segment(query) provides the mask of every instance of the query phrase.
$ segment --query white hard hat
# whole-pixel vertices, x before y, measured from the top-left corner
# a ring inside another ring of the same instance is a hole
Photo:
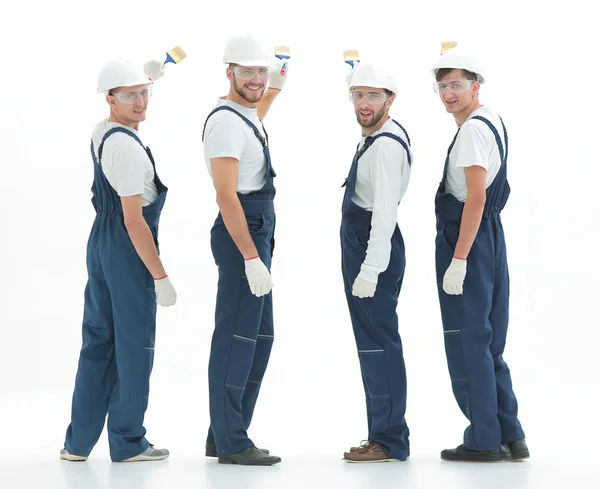
[[[99,93],[106,92],[118,87],[129,87],[138,85],[151,84],[152,82],[146,75],[141,67],[137,67],[128,61],[123,59],[116,59],[108,62],[104,65],[99,73],[97,91]]]
[[[476,74],[477,78],[480,83],[485,83],[481,62],[470,54],[462,50],[458,47],[454,47],[444,52],[440,57],[437,64],[431,71],[434,76],[436,76],[438,70],[444,68],[459,69],[463,69]]]
[[[251,66],[268,67],[271,63],[270,56],[259,42],[248,34],[230,37],[225,48],[223,59],[223,63],[227,64],[232,63],[244,66]]]
[[[380,69],[370,64],[359,63],[354,72],[350,81],[349,86],[350,89],[357,86],[362,86],[386,89],[390,91],[395,95],[397,94],[397,87],[393,78],[387,75]]]

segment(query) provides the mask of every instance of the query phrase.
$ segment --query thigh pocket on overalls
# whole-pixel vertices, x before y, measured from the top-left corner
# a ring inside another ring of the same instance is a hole
[[[437,228],[438,234],[442,239],[446,246],[453,250],[455,249],[458,239],[459,232],[460,228],[460,223],[456,222],[448,221],[438,221]]]
[[[232,338],[232,346],[228,364],[228,368],[226,376],[226,387],[230,389],[244,391],[252,365],[256,344],[256,340],[239,335],[234,334]]]
[[[389,423],[389,417],[391,406],[390,388],[384,352],[384,350],[358,350],[362,376],[365,385],[372,422],[370,429],[371,433],[380,433],[386,431]]]
[[[252,214],[246,214],[246,218],[248,227],[250,234],[260,233],[264,227],[265,223],[264,215],[257,213]]]

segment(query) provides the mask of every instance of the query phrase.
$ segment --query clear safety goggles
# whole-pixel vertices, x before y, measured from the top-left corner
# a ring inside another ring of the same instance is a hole
[[[268,78],[269,73],[269,69],[265,67],[256,68],[237,66],[233,66],[232,70],[236,76],[242,80],[248,81],[254,79],[258,75],[259,79],[264,79]]]
[[[111,93],[120,103],[125,104],[134,104],[141,95],[142,101],[147,101],[151,98],[152,94],[152,87],[148,86],[136,91],[124,89],[123,91]]]
[[[366,93],[366,94],[359,90],[351,90],[349,96],[350,100],[355,104],[360,104],[366,99],[367,103],[372,106],[382,105],[387,99],[388,95],[382,92],[370,92]]]
[[[435,92],[439,94],[443,94],[448,91],[454,94],[458,94],[463,93],[469,90],[475,81],[473,80],[456,80],[454,81],[444,82],[442,81],[434,83],[433,88]]]

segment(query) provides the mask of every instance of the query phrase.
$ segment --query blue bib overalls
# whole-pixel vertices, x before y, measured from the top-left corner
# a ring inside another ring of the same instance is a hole
[[[508,199],[510,188],[507,178],[508,137],[503,124],[505,146],[491,121],[479,116],[474,116],[487,125],[494,135],[500,155],[501,167],[493,182],[486,190],[486,201],[479,230],[467,259],[467,272],[462,295],[448,295],[442,289],[443,276],[452,259],[458,238],[464,204],[444,190],[451,149],[455,144],[460,128],[448,150],[442,179],[435,198],[435,209],[437,221],[436,252],[436,266],[438,290],[444,333],[446,355],[454,394],[460,408],[471,424],[465,431],[464,444],[469,449],[482,451],[498,449],[502,445],[525,437],[517,416],[517,401],[513,391],[509,369],[502,357],[507,334],[509,307],[509,278],[505,240],[500,214]]]
[[[125,128],[117,127],[108,131],[99,144],[97,160],[92,142],[91,150],[94,167],[93,200],[96,215],[87,246],[87,261],[88,279],[85,291],[83,326],[83,340],[73,397],[71,423],[67,430],[65,447],[69,453],[87,457],[101,435],[108,412],[108,432],[111,460],[120,461],[139,455],[149,447],[143,422],[148,403],[150,374],[153,366],[157,304],[153,278],[135,250],[125,226],[120,197],[107,180],[101,165],[104,142],[114,133],[121,132],[129,135],[145,149],[154,167],[155,163],[149,148],[145,148],[137,136]],[[155,169],[155,182],[158,192],[158,198],[143,209],[143,215],[151,231],[158,250],[158,232],[159,220],[168,190],[159,179]]]
[[[244,258],[231,237],[219,212],[211,231],[211,247],[219,272],[215,317],[215,329],[213,334],[209,364],[209,387],[211,424],[206,442],[216,445],[218,456],[227,456],[241,451],[254,445],[247,435],[263,377],[267,367],[274,338],[272,292],[262,297],[256,297],[251,293],[245,274]],[[270,271],[274,244],[275,215],[274,206],[275,188],[273,182],[275,173],[271,165],[268,141],[251,121],[229,106],[220,106],[210,113],[207,120],[218,110],[228,110],[238,115],[249,125],[261,143],[266,161],[266,182],[261,189],[245,194],[238,193],[247,221],[249,230],[261,260]]]
[[[365,393],[368,423],[368,440],[379,443],[387,455],[405,461],[410,454],[409,443],[409,431],[405,418],[407,382],[401,339],[398,330],[397,304],[405,270],[405,251],[403,238],[397,224],[391,239],[391,252],[389,264],[386,270],[379,274],[375,295],[371,298],[359,298],[352,295],[352,286],[365,259],[370,234],[372,213],[356,205],[351,199],[355,191],[359,159],[379,137],[389,137],[399,142],[405,148],[411,165],[411,156],[406,143],[394,133],[385,132],[366,138],[363,147],[356,151],[345,185],[340,233],[344,287],[355,337]]]

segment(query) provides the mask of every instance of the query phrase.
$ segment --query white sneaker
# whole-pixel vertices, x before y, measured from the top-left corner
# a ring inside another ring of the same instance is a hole
[[[86,456],[71,455],[64,447],[60,452],[60,458],[64,460],[71,461],[85,461],[89,458]]]
[[[155,449],[151,444],[143,453],[137,456],[124,460],[123,462],[153,461],[162,460],[168,458],[170,454],[167,449]]]

